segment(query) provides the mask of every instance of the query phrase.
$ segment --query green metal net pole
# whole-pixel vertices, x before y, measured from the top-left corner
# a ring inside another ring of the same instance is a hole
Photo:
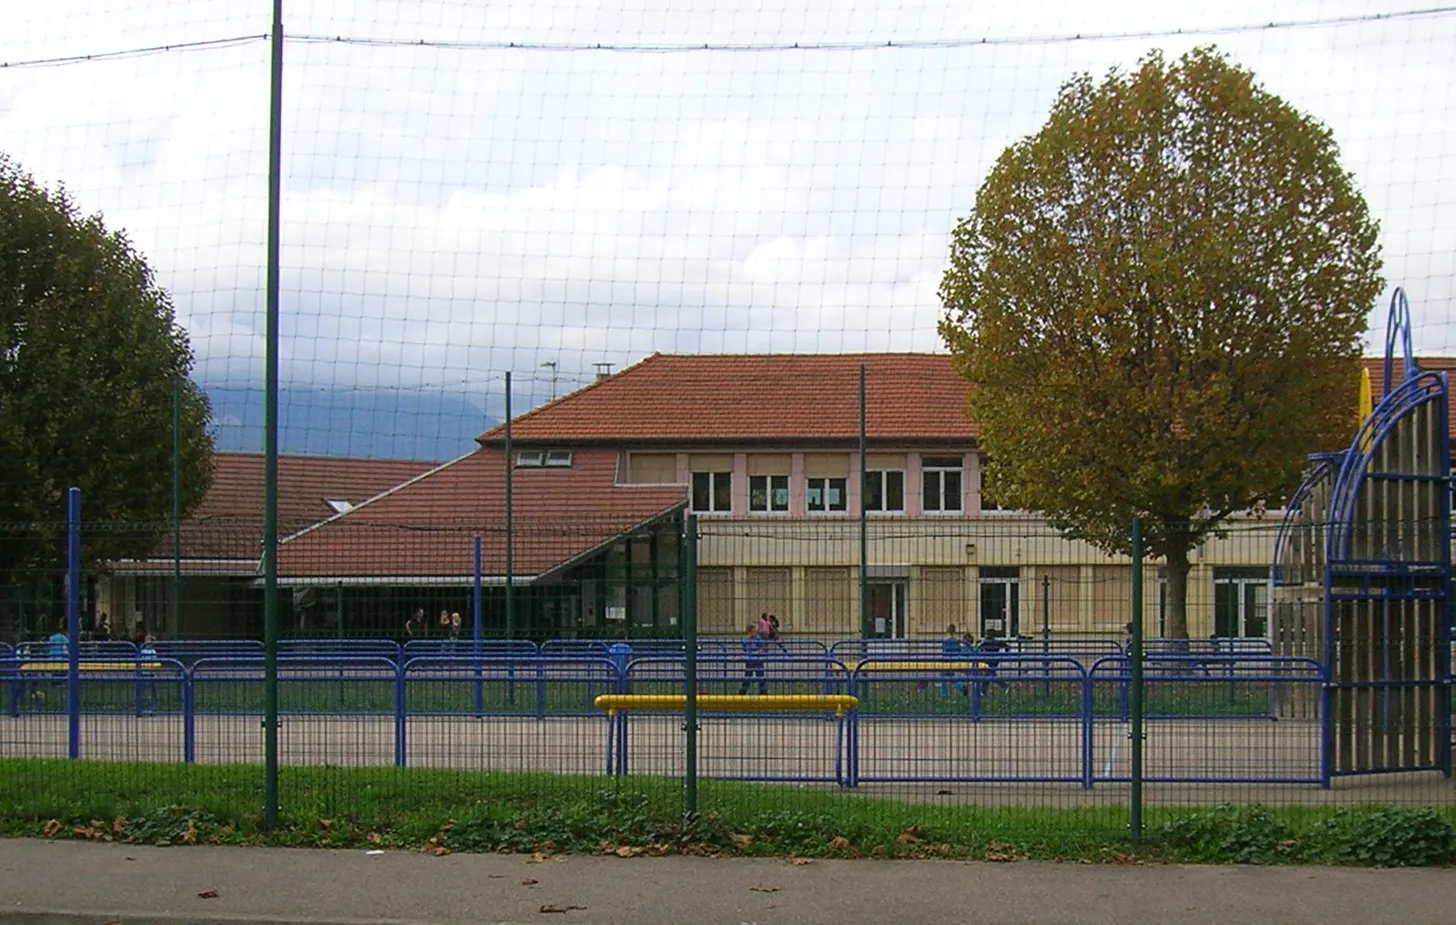
[[[182,379],[176,378],[173,384],[172,432],[173,439],[172,456],[172,526],[173,560],[172,615],[171,627],[173,638],[182,638],[183,634],[180,620],[182,585],[181,560],[181,465]]]
[[[859,587],[861,638],[867,638],[871,635],[869,618],[868,587],[868,552],[867,529],[868,523],[865,493],[867,454],[866,372],[865,365],[860,365],[858,385],[859,419],[859,433],[858,450],[860,477],[859,530]]]
[[[1134,852],[1140,847],[1143,825],[1143,734],[1144,690],[1143,665],[1143,573],[1144,543],[1142,519],[1134,518],[1132,526],[1132,599],[1130,659],[1130,727],[1131,785],[1130,828],[1131,844]]]
[[[684,725],[685,739],[685,812],[691,816],[698,812],[697,750],[698,746],[697,697],[698,685],[697,670],[696,569],[697,547],[697,517],[689,514],[686,518],[683,540],[684,550],[683,592],[684,610],[682,619],[685,651],[685,707]]]
[[[505,637],[508,641],[514,639],[515,622],[514,589],[513,469],[512,418],[512,377],[508,370],[505,374],[505,434],[505,570],[504,583]]]
[[[265,484],[263,553],[264,563],[264,632],[265,708],[264,729],[265,785],[264,828],[271,831],[277,826],[279,810],[277,641],[278,637],[278,595],[277,572],[278,533],[278,410],[281,196],[281,130],[283,51],[282,0],[273,0],[269,142],[265,370]]]

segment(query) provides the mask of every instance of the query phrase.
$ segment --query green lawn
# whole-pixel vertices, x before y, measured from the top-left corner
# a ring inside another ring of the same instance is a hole
[[[279,827],[262,832],[262,770],[254,766],[193,766],[0,758],[0,835],[102,839],[154,844],[231,843],[318,846],[360,846],[442,851],[598,852],[628,846],[630,852],[821,856],[1038,858],[1125,862],[1129,848],[1125,806],[1067,809],[910,803],[787,786],[702,782],[698,815],[684,819],[681,782],[648,778],[593,778],[402,769],[315,767],[282,769]],[[1456,809],[1247,807],[1148,809],[1143,856],[1156,859],[1259,863],[1449,864],[1456,860]]]

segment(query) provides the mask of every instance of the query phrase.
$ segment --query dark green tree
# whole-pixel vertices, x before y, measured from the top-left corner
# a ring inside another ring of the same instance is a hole
[[[210,409],[204,393],[188,378],[193,360],[186,333],[177,325],[168,295],[156,285],[152,271],[122,233],[107,229],[99,215],[82,215],[65,191],[44,189],[11,161],[0,154],[0,406],[0,587],[27,569],[63,563],[67,488],[81,488],[83,516],[88,525],[128,525],[124,528],[87,529],[83,550],[89,563],[149,554],[166,533],[172,512],[173,395],[180,382],[182,429],[182,497],[184,513],[195,507],[212,481],[212,440],[208,430]]]
[[[1252,75],[1212,49],[1197,49],[1170,64],[1155,51],[1130,72],[1115,70],[1099,83],[1084,73],[1066,83],[1041,131],[1005,149],[979,191],[972,214],[957,225],[940,292],[946,311],[939,329],[969,387],[969,404],[996,497],[1004,505],[1043,512],[1055,529],[1117,555],[1129,552],[1131,519],[1145,518],[1148,554],[1166,559],[1168,583],[1167,635],[1185,638],[1188,554],[1234,513],[1280,502],[1296,485],[1308,453],[1346,445],[1353,432],[1358,362],[1367,314],[1383,285],[1375,224],[1327,128],[1258,85]]]

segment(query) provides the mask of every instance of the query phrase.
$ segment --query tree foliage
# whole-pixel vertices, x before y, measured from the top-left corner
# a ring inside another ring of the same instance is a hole
[[[148,554],[172,517],[173,386],[181,382],[182,442],[182,495],[184,511],[195,507],[210,483],[212,439],[207,430],[209,407],[204,393],[187,378],[193,359],[185,332],[177,325],[168,295],[156,285],[151,269],[121,233],[107,229],[98,215],[83,216],[64,190],[45,190],[8,159],[0,155],[0,513],[0,581],[24,568],[64,561],[62,531],[68,487],[81,488],[83,516],[88,523],[129,524],[128,528],[88,532],[83,551],[91,561]]]
[[[939,329],[970,387],[969,408],[987,459],[987,477],[1001,504],[1045,513],[1053,527],[1114,553],[1128,553],[1130,519],[1144,516],[1149,554],[1168,559],[1169,635],[1184,636],[1188,553],[1234,512],[1276,503],[1295,487],[1308,452],[1344,446],[1352,434],[1359,353],[1368,311],[1383,285],[1376,224],[1339,157],[1331,131],[1256,84],[1253,76],[1212,49],[1198,49],[1171,63],[1154,51],[1129,72],[1115,70],[1099,83],[1084,73],[1065,84],[1041,131],[1005,149],[978,193],[973,212],[957,226],[940,292],[947,311]]]

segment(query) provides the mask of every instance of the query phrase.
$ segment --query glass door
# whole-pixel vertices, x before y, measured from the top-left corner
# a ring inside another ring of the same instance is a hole
[[[869,638],[882,639],[898,639],[906,637],[906,581],[875,581],[867,584],[867,592],[869,627]]]
[[[1015,574],[997,574],[1001,570],[983,569],[979,584],[980,598],[980,622],[981,636],[1009,638],[1019,635],[1019,576]]]

